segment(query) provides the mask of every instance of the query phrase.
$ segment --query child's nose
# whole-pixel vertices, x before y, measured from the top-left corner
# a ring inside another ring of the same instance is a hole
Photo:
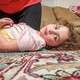
[[[54,34],[58,33],[58,31],[54,29],[55,30],[50,30],[49,32]]]

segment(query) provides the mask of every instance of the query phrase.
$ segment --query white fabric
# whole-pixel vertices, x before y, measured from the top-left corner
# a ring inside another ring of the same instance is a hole
[[[44,39],[43,39],[38,35],[36,30],[32,29],[32,28],[25,24],[20,24],[16,25],[15,23],[14,27],[13,27],[8,30],[12,33],[13,37],[14,35],[17,40],[17,43],[20,51],[33,50],[37,50],[42,47],[45,47],[46,43],[45,43]]]

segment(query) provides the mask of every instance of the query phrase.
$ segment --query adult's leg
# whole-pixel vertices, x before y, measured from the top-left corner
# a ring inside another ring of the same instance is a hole
[[[8,14],[4,13],[5,12],[0,11],[0,18],[3,18],[8,17]]]
[[[41,3],[39,3],[34,5],[33,5],[26,8],[22,11],[20,12],[18,18],[19,18],[19,22],[24,22],[31,26],[33,28],[37,30],[40,30],[41,18]]]
[[[17,17],[13,15],[16,15],[16,13],[14,14],[8,14],[1,11],[0,12],[0,18],[10,18],[15,22],[13,23],[18,23]]]
[[[7,14],[1,11],[0,12],[0,18],[2,18],[6,17],[10,18],[15,22],[13,23],[25,22],[26,23],[33,28],[37,30],[40,30],[41,18],[41,12],[42,14],[41,10],[42,12],[41,7],[41,3],[39,3],[28,7],[21,11],[11,14]]]

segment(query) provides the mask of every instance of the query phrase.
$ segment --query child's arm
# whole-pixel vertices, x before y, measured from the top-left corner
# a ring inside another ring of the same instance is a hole
[[[18,51],[19,51],[18,44],[17,46],[17,41],[15,40],[7,41],[1,33],[0,34],[0,51],[5,52]]]
[[[9,18],[1,18],[0,21],[0,29],[4,27],[6,26],[4,25],[8,25],[12,26],[14,22]]]

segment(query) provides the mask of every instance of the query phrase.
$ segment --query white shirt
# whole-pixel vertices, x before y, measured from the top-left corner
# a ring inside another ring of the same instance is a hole
[[[9,27],[8,30],[17,40],[17,43],[20,51],[34,50],[38,50],[39,48],[47,46],[46,45],[46,44],[43,38],[42,38],[38,35],[37,31],[33,29],[27,25],[22,23],[18,23],[20,24],[14,24],[13,27]]]

